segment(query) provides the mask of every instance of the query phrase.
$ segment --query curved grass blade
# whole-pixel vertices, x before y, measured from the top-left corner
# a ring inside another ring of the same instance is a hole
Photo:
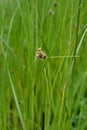
[[[24,123],[21,111],[18,101],[17,96],[15,90],[15,89],[11,76],[8,66],[7,60],[6,57],[3,46],[2,42],[1,44],[1,48],[3,53],[5,63],[7,68],[7,72],[9,79],[12,91],[16,105],[18,113],[22,126],[23,130],[27,130],[25,128],[25,123]]]

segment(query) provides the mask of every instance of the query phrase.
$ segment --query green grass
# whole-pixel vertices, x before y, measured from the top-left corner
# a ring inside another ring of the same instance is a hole
[[[16,0],[1,0],[0,3],[0,130],[87,130],[87,67],[87,0],[65,0],[67,1],[61,0],[56,1],[54,0]],[[36,60],[35,56],[36,52],[39,47],[47,54],[47,58],[45,59]],[[57,6],[54,6],[55,2],[57,2]],[[51,10],[52,14],[48,12]]]

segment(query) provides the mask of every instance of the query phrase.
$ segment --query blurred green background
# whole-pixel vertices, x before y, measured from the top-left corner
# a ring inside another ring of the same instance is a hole
[[[0,130],[63,130],[87,130],[87,67],[87,0],[38,0],[0,0]],[[47,54],[47,58],[38,60],[35,58],[36,52],[39,47]]]

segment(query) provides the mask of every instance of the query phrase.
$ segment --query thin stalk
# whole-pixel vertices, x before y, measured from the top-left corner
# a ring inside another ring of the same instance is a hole
[[[69,56],[52,56],[48,58],[53,59],[64,58],[79,58],[81,56],[76,56],[70,55],[72,56],[67,55]]]
[[[78,10],[77,23],[76,32],[76,36],[75,49],[74,54],[76,54],[76,51],[78,43],[78,38],[79,26],[80,20],[81,8],[80,9],[81,4],[81,0],[79,0],[78,6]]]
[[[78,54],[79,50],[84,38],[87,32],[87,27],[84,32],[78,45],[76,51],[76,56]]]
[[[76,51],[76,56],[77,56],[80,48],[82,44],[84,38],[87,32],[87,27],[84,32],[78,45]],[[70,75],[71,73],[73,70],[73,69],[75,62],[75,58],[73,58],[73,59],[70,70]]]
[[[36,49],[38,45],[37,46],[38,40],[38,4],[37,0],[34,0],[34,10],[35,8],[34,15],[34,50],[37,50]],[[34,51],[34,52],[35,52],[36,51]]]
[[[2,42],[1,44],[1,48],[3,53],[4,59],[6,64],[7,70],[8,75],[11,86],[12,91],[16,105],[19,116],[22,126],[23,130],[26,130],[24,121],[22,115],[18,101],[17,96],[15,90],[15,89],[11,76],[8,66],[6,56],[4,50]]]
[[[80,20],[81,8],[80,9],[81,5],[81,0],[79,0],[78,6],[78,10],[77,21],[76,33],[76,37],[75,46],[74,55],[76,55],[76,52],[78,44],[78,39],[79,27]],[[72,63],[72,72],[74,69],[74,67],[76,59],[74,56]]]

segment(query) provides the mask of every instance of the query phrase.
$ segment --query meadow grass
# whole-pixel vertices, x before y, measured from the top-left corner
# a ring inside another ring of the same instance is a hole
[[[57,0],[59,1],[51,0],[14,0],[0,0],[0,130],[87,130],[87,73],[87,38],[87,0]],[[36,59],[36,53],[39,46],[46,53],[47,57],[43,59]]]

